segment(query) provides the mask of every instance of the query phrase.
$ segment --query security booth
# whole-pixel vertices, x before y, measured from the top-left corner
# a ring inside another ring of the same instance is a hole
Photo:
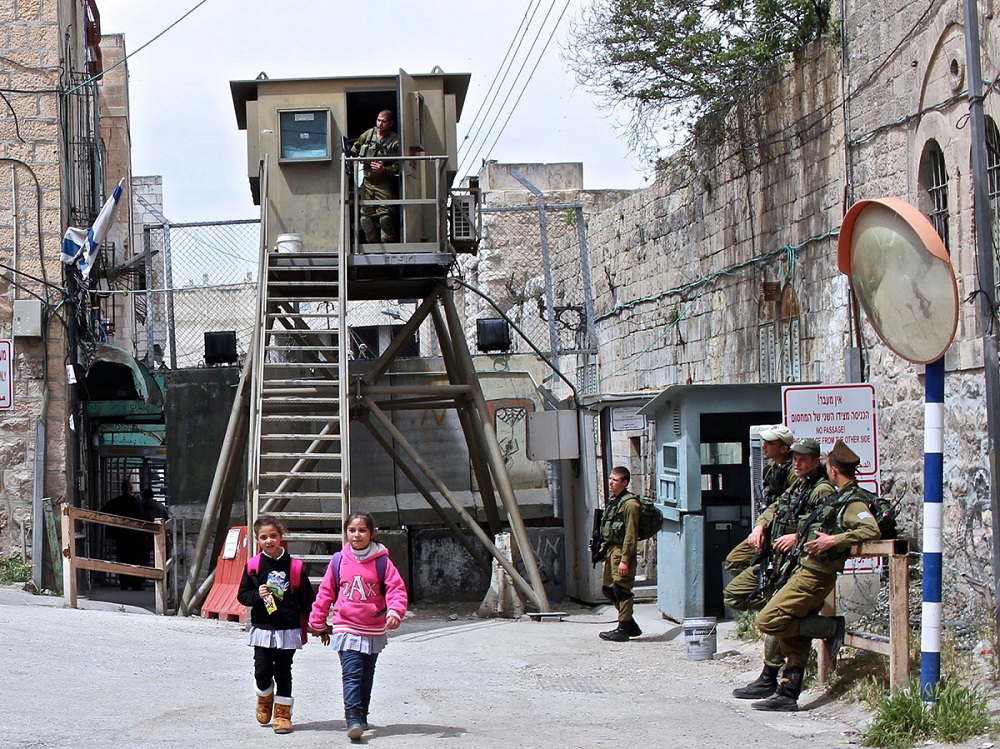
[[[589,542],[593,532],[595,513],[603,510],[608,491],[607,478],[612,467],[624,464],[633,475],[628,489],[638,494],[652,495],[653,462],[650,447],[650,422],[638,412],[654,398],[652,391],[620,394],[581,395],[579,408],[574,411],[579,442],[579,459],[560,462],[564,532],[566,545],[567,593],[571,598],[590,604],[607,602],[601,592],[602,565],[592,563]]]
[[[751,445],[751,426],[781,422],[781,384],[750,384],[746,385],[675,385],[662,391],[638,412],[655,421],[655,499],[665,518],[657,539],[657,600],[662,615],[674,620],[704,616],[723,616],[724,560],[729,551],[750,533],[753,503]]]
[[[430,74],[410,75],[400,69],[396,75],[281,79],[270,79],[263,72],[254,80],[230,81],[238,127],[247,132],[247,172],[254,203],[261,206],[266,247],[281,247],[284,239],[295,252],[332,253],[342,246],[353,255],[377,254],[384,266],[387,256],[433,255],[473,251],[479,239],[476,212],[478,189],[451,187],[458,170],[456,125],[461,115],[470,79],[469,74],[447,74],[437,68]],[[394,177],[396,197],[377,201],[379,206],[391,208],[398,225],[393,242],[368,245],[358,226],[360,195],[366,165],[383,159],[392,162],[399,174]],[[393,113],[392,129],[399,137],[399,152],[391,157],[352,154],[350,147],[372,127],[385,109]]]

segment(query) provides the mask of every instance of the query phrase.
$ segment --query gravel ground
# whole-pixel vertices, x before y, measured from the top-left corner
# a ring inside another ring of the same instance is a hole
[[[739,651],[720,660],[689,661],[681,627],[661,617],[654,603],[636,606],[636,618],[646,634],[628,643],[606,643],[596,635],[611,626],[613,610],[569,606],[565,621],[479,620],[468,606],[417,606],[379,659],[369,730],[362,742],[387,749],[437,746],[516,749],[523,747],[603,747],[631,743],[643,747],[827,747],[855,743],[868,716],[860,705],[831,701],[818,689],[803,694],[798,714],[771,714],[752,710],[748,702],[731,699],[730,690],[758,675],[760,647],[731,639],[731,624],[720,625],[719,651]],[[343,728],[339,665],[336,655],[313,639],[295,658],[294,734],[279,736],[253,719],[252,656],[240,624],[195,618],[158,617],[130,604],[82,601],[83,610],[62,609],[62,599],[36,596],[0,588],[0,622],[6,720],[0,721],[0,738],[4,747],[246,747],[251,746],[316,747],[349,743]]]

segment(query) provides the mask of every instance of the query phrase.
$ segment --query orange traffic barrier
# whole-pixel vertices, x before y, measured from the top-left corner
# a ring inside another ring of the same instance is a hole
[[[214,583],[200,611],[203,618],[217,618],[221,620],[245,622],[247,608],[238,602],[237,595],[244,570],[248,560],[247,526],[237,526],[231,528],[217,562]]]

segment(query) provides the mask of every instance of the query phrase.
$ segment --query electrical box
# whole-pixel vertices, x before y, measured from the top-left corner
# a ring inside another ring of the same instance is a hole
[[[571,410],[529,412],[527,424],[527,455],[530,460],[559,460],[580,458],[580,452],[577,425],[577,411]]]
[[[18,337],[42,337],[42,304],[40,300],[34,299],[27,300],[15,300],[13,304],[13,336]]]

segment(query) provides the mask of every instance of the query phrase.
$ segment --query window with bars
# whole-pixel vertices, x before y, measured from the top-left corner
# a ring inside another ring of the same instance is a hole
[[[938,143],[930,139],[925,146],[920,169],[921,188],[925,192],[928,199],[925,212],[946,247],[950,251],[947,173],[944,155]]]
[[[994,278],[1000,287],[1000,231],[1000,131],[993,119],[987,116],[985,120],[987,167],[987,179],[989,194],[989,200],[992,223],[992,244],[994,263]]]

